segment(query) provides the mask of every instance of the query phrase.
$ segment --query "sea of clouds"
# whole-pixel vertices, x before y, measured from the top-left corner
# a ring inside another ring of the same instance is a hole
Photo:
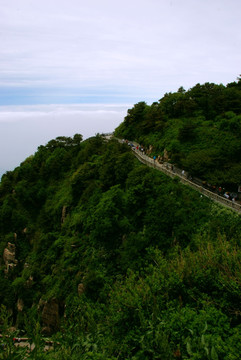
[[[1,106],[0,111],[0,177],[7,171],[12,170],[29,156],[35,153],[39,145],[45,145],[50,140],[60,136],[72,136],[77,133],[82,133],[84,140],[98,133],[102,133],[113,132],[116,127],[123,121],[128,109],[133,105],[88,105],[82,104],[80,105],[42,105],[20,106]]]

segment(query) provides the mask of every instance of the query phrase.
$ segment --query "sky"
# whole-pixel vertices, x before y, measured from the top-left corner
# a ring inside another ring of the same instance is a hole
[[[17,166],[28,156],[34,153],[39,145],[45,145],[50,139],[63,135],[70,136],[80,132],[86,138],[102,131],[113,131],[123,120],[128,108],[140,101],[145,101],[149,104],[159,99],[167,92],[174,92],[182,85],[186,90],[198,83],[212,82],[225,85],[235,80],[241,74],[241,0],[124,0],[120,1],[108,0],[0,0],[0,175]]]

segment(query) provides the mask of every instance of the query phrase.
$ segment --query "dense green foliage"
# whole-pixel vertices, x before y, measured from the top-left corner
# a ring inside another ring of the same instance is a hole
[[[177,178],[172,180],[161,173],[138,162],[127,145],[113,140],[107,141],[99,135],[82,142],[82,136],[77,134],[72,138],[60,137],[39,148],[37,152],[13,171],[5,174],[2,178],[0,186],[0,255],[4,252],[8,242],[15,244],[17,264],[6,273],[6,266],[2,260],[0,270],[0,330],[5,347],[0,349],[0,359],[20,359],[24,358],[57,360],[98,359],[122,360],[177,359],[217,359],[230,360],[241,359],[241,313],[240,309],[241,287],[241,216],[212,202],[187,186],[181,184]],[[146,141],[155,139],[157,146],[177,143],[181,152],[186,152],[185,162],[196,138],[196,148],[205,153],[207,146],[203,143],[201,149],[197,139],[212,135],[219,150],[225,133],[227,138],[236,136],[231,128],[239,122],[238,98],[240,81],[226,87],[213,85],[196,86],[196,94],[206,89],[219,94],[222,99],[219,104],[214,98],[207,100],[213,105],[207,106],[205,114],[186,101],[191,97],[182,88],[177,94],[168,94],[160,102],[149,107],[144,103],[139,103],[132,109],[116,132],[124,137]],[[55,345],[49,352],[44,353],[41,329],[44,325],[40,303],[53,299],[58,303],[61,320],[54,332],[53,338]],[[16,337],[22,329],[36,346],[30,354],[25,350],[14,347],[10,340],[10,325],[16,326]],[[235,115],[223,115],[216,128],[207,114],[214,114],[217,123],[221,108],[230,111],[222,96],[224,92],[235,107]],[[185,119],[181,117],[173,121],[173,107],[168,102],[176,96],[185,99],[186,107],[179,106],[179,112],[185,111]],[[16,307],[20,298],[23,305],[22,311]],[[209,173],[206,167],[202,173],[208,177]],[[199,111],[199,120],[192,115]],[[237,154],[234,166],[239,166]],[[178,161],[183,162],[185,157],[180,156]],[[190,90],[194,99],[194,88]],[[200,105],[205,101],[200,97]]]
[[[140,102],[130,109],[124,121],[115,131],[116,136],[137,141],[147,147],[154,146],[153,153],[162,155],[165,149],[167,150],[172,162],[185,169],[192,175],[199,177],[217,186],[225,186],[237,191],[237,186],[241,184],[241,78],[238,78],[238,82],[231,83],[226,86],[209,83],[202,85],[198,84],[186,91],[181,87],[176,93],[167,93],[163,98],[149,106],[144,102]]]

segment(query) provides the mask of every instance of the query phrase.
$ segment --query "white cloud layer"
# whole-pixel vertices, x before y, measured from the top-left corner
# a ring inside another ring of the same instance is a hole
[[[127,112],[129,105],[44,105],[42,106],[20,106],[2,107],[0,113],[0,126],[1,130],[0,135],[0,176],[8,170],[12,170],[22,162],[27,157],[35,153],[39,145],[45,145],[50,140],[60,136],[72,136],[77,133],[82,134],[84,139],[91,137],[98,133],[112,132],[122,121]]]
[[[69,107],[6,108],[6,105],[15,105],[92,103],[123,103],[132,104],[139,101],[153,102],[161,98],[165,92],[175,91],[182,85],[186,90],[197,83],[212,82],[225,84],[234,81],[240,73],[241,55],[240,47],[241,39],[241,0],[124,0],[120,1],[106,0],[0,0],[0,124],[0,145],[1,157],[0,172],[11,169],[26,157],[34,152],[38,146],[59,135],[72,135],[77,131],[87,137],[98,132],[111,130],[120,123],[125,115],[121,108],[108,109],[103,106],[96,109]]]

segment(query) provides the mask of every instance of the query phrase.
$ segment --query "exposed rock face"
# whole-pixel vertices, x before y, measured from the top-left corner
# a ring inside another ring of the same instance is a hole
[[[153,150],[153,146],[151,145],[150,145],[147,151],[147,155],[150,155],[151,154]]]
[[[62,224],[63,224],[66,218],[67,212],[67,206],[63,206],[62,210],[61,223]]]
[[[41,300],[38,307],[42,308],[42,321],[43,325],[42,332],[47,335],[50,335],[57,330],[58,330],[60,321],[59,310],[59,305],[57,300],[56,299],[52,299],[48,301],[45,301]]]
[[[6,268],[5,272],[8,273],[10,268],[12,268],[16,266],[18,262],[15,258],[15,245],[9,242],[6,248],[4,249],[3,258]]]
[[[33,282],[33,277],[31,274],[29,278],[26,282],[26,286],[29,288],[32,286]]]
[[[81,284],[78,284],[78,294],[79,296],[83,294],[85,290],[84,288],[84,284],[83,283],[79,283]]]
[[[22,299],[19,298],[17,301],[17,310],[20,312],[22,312],[24,307],[24,303]]]
[[[166,161],[170,160],[168,154],[168,152],[165,148],[164,151],[163,160]]]

